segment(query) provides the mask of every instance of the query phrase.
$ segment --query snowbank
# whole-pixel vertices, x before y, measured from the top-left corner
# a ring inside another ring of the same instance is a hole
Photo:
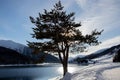
[[[107,80],[120,80],[120,67],[117,68],[106,70],[101,74],[105,76],[103,77]]]
[[[72,74],[69,73],[68,72],[62,80],[120,80],[120,75],[119,77],[120,71],[120,62],[119,64],[115,63],[107,63],[109,64],[104,63],[103,64],[89,65],[86,69],[82,69]]]

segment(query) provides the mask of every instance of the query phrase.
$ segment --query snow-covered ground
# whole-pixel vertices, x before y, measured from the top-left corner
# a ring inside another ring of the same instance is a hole
[[[99,63],[88,65],[87,67],[80,69],[77,71],[73,73],[67,73],[63,79],[61,80],[120,80],[120,75],[119,77],[120,73],[120,63],[113,63],[112,60],[113,56],[111,55],[106,55],[104,56],[95,60],[99,61],[97,62]]]
[[[120,80],[120,75],[119,77],[120,73],[120,67],[116,67],[116,68],[106,70],[101,74],[103,74],[105,79],[108,80]]]

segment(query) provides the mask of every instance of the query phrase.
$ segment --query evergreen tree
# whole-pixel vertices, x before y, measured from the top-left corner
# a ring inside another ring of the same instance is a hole
[[[28,40],[28,44],[30,47],[35,49],[35,52],[44,51],[50,52],[54,52],[58,53],[59,58],[62,65],[63,65],[63,69],[64,73],[63,76],[68,71],[67,66],[68,68],[68,59],[70,51],[70,50],[79,51],[84,51],[87,45],[96,45],[100,43],[97,39],[98,37],[98,35],[100,35],[102,31],[99,31],[99,32],[96,30],[92,31],[92,33],[91,34],[83,35],[81,31],[78,29],[77,28],[81,26],[81,23],[77,23],[73,20],[75,20],[74,14],[73,12],[68,14],[63,9],[64,7],[62,6],[60,1],[54,5],[54,8],[49,11],[48,11],[45,9],[43,13],[39,13],[39,16],[36,18],[30,17],[31,22],[36,26],[33,28],[33,32],[32,37],[37,39],[38,40],[42,40],[46,39],[46,41],[44,42],[39,41],[37,42],[29,42]]]
[[[120,48],[116,53],[114,57],[113,58],[113,62],[120,62]]]

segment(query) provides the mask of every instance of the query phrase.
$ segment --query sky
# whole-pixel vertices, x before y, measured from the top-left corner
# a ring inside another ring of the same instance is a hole
[[[87,34],[91,32],[92,30],[96,29],[99,31],[103,29],[105,30],[99,38],[99,40],[103,43],[98,47],[108,47],[108,46],[120,43],[120,0],[61,0],[62,5],[64,6],[64,11],[65,9],[68,13],[71,12],[75,12],[75,21],[77,22],[81,22],[82,26],[79,29],[84,33],[82,34]],[[34,32],[32,32],[32,27],[36,27],[30,22],[29,16],[36,17],[37,17],[39,12],[41,13],[45,10],[43,9],[47,9],[48,11],[53,8],[53,5],[59,0],[0,0],[0,39],[8,40],[12,40],[19,43],[27,45],[26,44],[28,43],[25,41],[35,41],[30,34]],[[94,48],[91,48],[91,50],[92,52]]]

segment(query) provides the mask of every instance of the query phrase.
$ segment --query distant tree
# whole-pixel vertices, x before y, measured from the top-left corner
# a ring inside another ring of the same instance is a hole
[[[113,59],[113,62],[120,62],[120,48],[116,53]]]
[[[99,31],[96,30],[92,31],[92,33],[91,34],[83,35],[81,31],[78,29],[77,28],[81,26],[81,23],[77,23],[73,20],[75,20],[74,14],[73,12],[68,14],[69,13],[65,13],[67,12],[63,10],[64,7],[62,6],[60,1],[54,5],[54,8],[49,11],[48,11],[45,9],[43,14],[39,13],[39,15],[36,19],[30,16],[31,23],[32,22],[35,26],[36,27],[32,28],[34,33],[33,32],[32,37],[37,39],[38,41],[38,42],[28,42],[29,47],[34,48],[35,50],[35,52],[43,51],[52,52],[58,53],[59,58],[62,65],[63,65],[63,69],[64,73],[63,76],[68,70],[68,59],[70,51],[70,50],[79,51],[84,51],[87,45],[98,45],[100,43],[97,39],[99,34],[100,36],[102,31],[97,32]],[[39,41],[40,40],[44,40],[44,42]]]

